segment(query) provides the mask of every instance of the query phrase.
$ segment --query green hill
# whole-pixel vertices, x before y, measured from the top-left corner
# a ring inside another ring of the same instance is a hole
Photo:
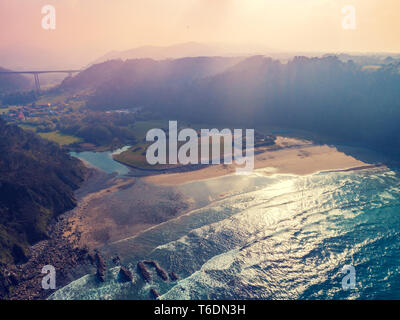
[[[26,260],[26,249],[31,245],[47,237],[47,226],[52,218],[66,211],[71,209],[75,206],[74,191],[83,182],[86,169],[78,160],[71,157],[67,154],[56,144],[43,139],[33,133],[25,131],[16,126],[7,125],[4,121],[0,119],[0,249],[0,263],[16,263]]]

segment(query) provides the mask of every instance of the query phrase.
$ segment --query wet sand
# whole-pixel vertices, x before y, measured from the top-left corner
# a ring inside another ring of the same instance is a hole
[[[190,209],[190,203],[178,192],[169,187],[163,187],[153,186],[131,177],[123,178],[97,171],[87,180],[77,194],[78,202],[77,207],[63,216],[69,227],[64,233],[64,237],[70,239],[83,247],[91,249],[97,248],[107,243],[116,241],[139,233],[153,226],[166,221],[179,215]]]

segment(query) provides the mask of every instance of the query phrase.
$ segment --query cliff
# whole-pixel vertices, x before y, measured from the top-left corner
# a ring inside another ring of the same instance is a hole
[[[48,237],[47,227],[52,218],[75,207],[74,191],[83,182],[86,169],[78,160],[71,157],[57,145],[41,138],[32,133],[24,131],[16,126],[10,126],[0,119],[0,249],[0,263],[17,263],[27,261],[26,251],[29,246]]]

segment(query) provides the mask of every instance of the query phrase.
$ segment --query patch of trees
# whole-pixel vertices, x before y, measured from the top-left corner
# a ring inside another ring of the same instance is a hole
[[[22,105],[26,104],[31,103],[37,100],[37,96],[35,92],[33,91],[27,91],[23,92],[16,92],[5,94],[4,93],[1,97],[2,104],[7,105]]]
[[[57,127],[62,133],[73,135],[81,138],[86,142],[92,143],[98,146],[105,146],[123,144],[131,144],[136,142],[135,134],[132,129],[135,119],[134,114],[129,114],[97,112],[88,112],[77,118],[75,114],[69,117],[64,117],[58,122]]]
[[[343,63],[335,57],[327,57],[322,59],[298,57],[285,65],[271,59],[260,57],[255,57],[244,61],[228,71],[213,78],[200,81],[192,88],[183,92],[178,99],[173,97],[173,107],[168,110],[170,117],[182,117],[188,120],[210,122],[214,121],[225,122],[232,122],[238,125],[254,126],[267,124],[275,126],[305,130],[326,136],[335,141],[367,146],[400,157],[400,77],[398,65],[389,65],[374,72],[367,72],[356,66],[351,62]],[[162,106],[153,107],[159,112],[163,110]]]
[[[54,120],[42,120],[40,124],[36,127],[36,132],[40,133],[41,132],[45,133],[46,132],[50,132],[56,130],[57,126],[57,119],[52,119]]]

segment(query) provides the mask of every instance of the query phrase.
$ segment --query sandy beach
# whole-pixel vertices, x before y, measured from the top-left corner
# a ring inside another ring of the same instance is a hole
[[[197,170],[158,174],[138,178],[130,176],[123,178],[106,174],[94,169],[95,174],[89,179],[85,183],[77,193],[78,203],[76,208],[64,215],[70,227],[64,231],[64,237],[91,248],[96,248],[106,243],[113,242],[129,237],[184,213],[193,208],[190,199],[186,199],[172,187],[195,181],[210,179],[235,174],[236,170],[235,165],[227,165],[222,164],[209,166]],[[315,145],[310,141],[292,138],[278,137],[274,147],[256,151],[254,169],[263,175],[286,174],[306,175],[322,171],[336,171],[357,170],[377,165],[361,161],[343,152],[339,151],[334,146],[322,145]]]
[[[188,201],[180,194],[169,188],[142,183],[139,179],[130,177],[120,178],[114,175],[94,170],[92,175],[77,192],[78,203],[76,207],[63,215],[65,221],[68,226],[63,233],[63,237],[76,244],[92,249],[100,247],[106,243],[116,241],[134,235],[179,215],[190,209]]]
[[[255,155],[254,169],[262,171],[265,175],[278,174],[289,174],[306,175],[322,171],[345,170],[356,168],[370,167],[372,165],[356,159],[355,158],[337,150],[336,147],[325,145],[313,145],[310,143],[303,143],[297,146],[295,141],[288,141],[284,142],[280,141],[280,145],[285,148],[277,150],[266,151]],[[190,182],[218,177],[230,174],[235,174],[236,170],[235,165],[227,165],[221,164],[219,165],[212,165],[200,170],[178,173],[164,174],[145,177],[144,180],[157,185],[169,186],[178,185]]]

